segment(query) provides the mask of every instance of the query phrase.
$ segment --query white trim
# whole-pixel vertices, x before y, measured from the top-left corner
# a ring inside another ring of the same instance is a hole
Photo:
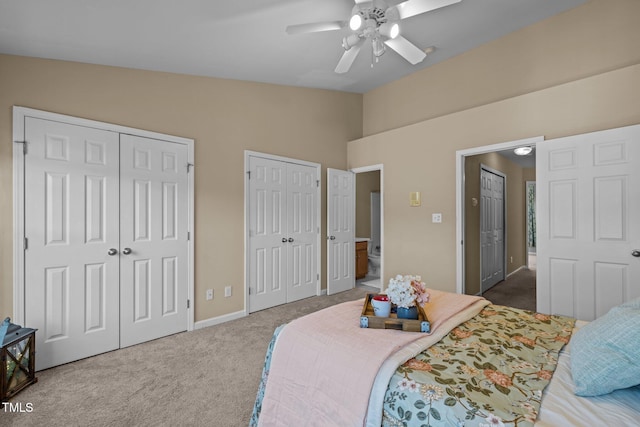
[[[202,329],[208,327],[217,325],[242,318],[246,317],[247,315],[244,310],[240,310],[242,311],[238,311],[224,315],[211,318],[196,322],[194,330]]]
[[[15,323],[24,324],[25,309],[24,304],[24,252],[23,248],[24,236],[24,157],[22,144],[14,144],[13,155],[14,183],[13,189],[14,217],[14,298],[13,317]],[[30,117],[60,122],[119,133],[161,140],[186,145],[188,150],[188,162],[194,165],[194,147],[195,141],[191,139],[102,122],[23,107],[13,106],[13,141],[24,141],[26,117]],[[189,207],[188,220],[188,229],[190,233],[190,239],[188,243],[188,266],[189,270],[187,290],[187,298],[190,302],[187,311],[187,330],[191,331],[194,327],[195,306],[194,295],[194,243],[195,239],[194,232],[194,174],[191,170],[188,177],[188,203]]]
[[[250,249],[249,240],[250,236],[249,229],[249,212],[250,204],[249,183],[250,157],[257,157],[312,167],[316,169],[317,190],[316,195],[318,201],[316,210],[317,228],[316,238],[317,252],[316,260],[317,272],[316,296],[322,295],[321,282],[322,284],[321,263],[321,202],[321,164],[317,163],[254,151],[246,150],[244,152],[244,257],[244,290],[245,294],[244,309],[244,314],[249,315],[249,305],[250,297],[249,290],[250,286],[249,281],[250,274],[249,267]]]
[[[25,326],[24,283],[24,208],[24,144],[14,142],[16,141],[25,141],[24,114],[20,114],[19,107],[14,107],[13,112],[13,228],[14,233],[13,241],[14,245],[13,254],[13,322]]]
[[[508,278],[522,270],[529,268],[525,265],[522,265],[516,269],[507,275],[506,274],[506,278]]]
[[[356,174],[361,173],[375,171],[380,171],[380,243],[381,249],[380,254],[380,292],[384,291],[385,285],[385,278],[384,274],[385,262],[384,264],[385,251],[384,238],[385,240],[384,225],[385,224],[384,217],[384,164],[376,164],[374,165],[359,167],[350,169],[350,171]]]
[[[465,157],[475,155],[515,148],[521,145],[533,145],[544,140],[544,135],[530,138],[484,146],[461,150],[456,151],[456,293],[465,293],[464,272],[464,211],[465,207],[464,202],[464,187],[465,179],[464,175]]]

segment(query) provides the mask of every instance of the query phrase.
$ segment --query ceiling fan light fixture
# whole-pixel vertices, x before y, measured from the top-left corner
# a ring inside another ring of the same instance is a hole
[[[532,151],[533,150],[531,146],[525,146],[521,147],[518,147],[514,149],[514,153],[519,156],[522,156],[530,154]]]
[[[342,46],[345,50],[349,50],[350,49],[357,44],[358,44],[359,40],[360,40],[358,34],[352,34],[343,38]]]
[[[360,30],[363,26],[364,22],[364,20],[360,12],[356,11],[351,17],[349,22],[349,26],[352,31],[356,31]]]
[[[374,38],[372,41],[373,55],[377,58],[384,54],[385,50],[385,46],[381,39],[379,38]]]
[[[399,25],[397,22],[388,22],[381,24],[379,28],[379,33],[384,36],[390,39],[394,39],[395,38],[400,34],[400,30]]]

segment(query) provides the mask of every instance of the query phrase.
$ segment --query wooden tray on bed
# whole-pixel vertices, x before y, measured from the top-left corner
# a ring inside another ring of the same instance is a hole
[[[418,306],[418,320],[406,319],[398,319],[395,313],[391,313],[389,317],[378,317],[374,315],[374,311],[371,302],[372,298],[378,294],[367,294],[365,300],[360,319],[360,328],[385,329],[392,329],[411,332],[417,332],[430,333],[430,324],[422,307]]]

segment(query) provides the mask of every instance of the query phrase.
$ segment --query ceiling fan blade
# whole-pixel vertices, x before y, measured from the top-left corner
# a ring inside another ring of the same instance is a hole
[[[326,22],[321,22],[302,24],[293,25],[287,26],[286,31],[289,35],[318,32],[338,30],[346,27],[347,23],[344,21],[330,21]]]
[[[422,61],[426,56],[426,54],[416,46],[403,37],[399,36],[393,39],[389,39],[384,42],[386,45],[395,51],[409,62],[414,65]]]
[[[361,42],[353,46],[348,50],[345,51],[340,60],[336,68],[335,67],[335,72],[340,74],[345,73],[350,69],[358,54],[363,44],[362,40]]]
[[[399,19],[403,19],[434,10],[460,2],[462,0],[408,0],[388,8],[391,9],[398,9]]]

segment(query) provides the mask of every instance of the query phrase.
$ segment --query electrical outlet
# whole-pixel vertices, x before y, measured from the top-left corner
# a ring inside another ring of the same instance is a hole
[[[225,289],[225,297],[231,297],[232,293],[232,287],[230,286],[226,286]]]
[[[206,292],[206,300],[212,300],[213,298],[213,289],[207,289]]]
[[[440,213],[432,213],[432,223],[441,223],[442,221],[442,214]]]

